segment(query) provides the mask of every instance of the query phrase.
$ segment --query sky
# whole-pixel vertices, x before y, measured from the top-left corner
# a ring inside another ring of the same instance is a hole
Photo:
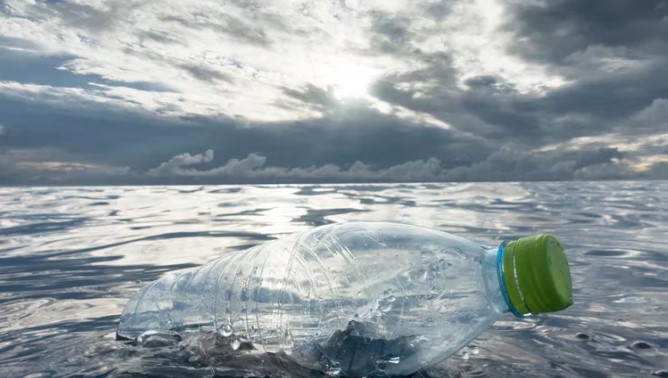
[[[271,0],[1,0],[0,5],[0,185],[228,184],[233,183],[595,180],[668,179],[668,1],[590,0]]]

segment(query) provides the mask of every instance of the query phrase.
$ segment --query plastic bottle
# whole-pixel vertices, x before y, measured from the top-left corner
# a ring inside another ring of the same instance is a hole
[[[374,374],[409,374],[454,354],[509,311],[520,318],[526,315],[565,309],[572,303],[570,272],[563,249],[557,239],[547,234],[523,238],[492,248],[440,231],[402,224],[384,223],[348,223],[320,227],[245,250],[230,253],[192,272],[167,276],[146,286],[125,307],[118,330],[120,337],[134,338],[146,331],[217,331],[234,346],[244,342],[263,352],[283,352],[302,366],[325,371],[328,375],[359,376]]]

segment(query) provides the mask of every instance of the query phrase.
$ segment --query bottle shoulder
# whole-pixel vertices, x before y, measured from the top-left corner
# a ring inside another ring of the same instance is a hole
[[[459,255],[463,258],[471,258],[480,259],[489,247],[459,236],[441,230],[408,224],[385,222],[351,222],[349,223],[328,225],[317,227],[302,234],[299,239],[299,243],[312,246],[316,246],[326,242],[334,242],[343,247],[352,248],[356,251],[368,249],[381,250],[386,249],[395,251],[400,248],[403,253],[445,253]]]

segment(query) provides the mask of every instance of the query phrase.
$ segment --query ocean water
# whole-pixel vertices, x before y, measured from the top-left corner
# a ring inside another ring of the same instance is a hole
[[[114,339],[119,316],[127,300],[144,285],[168,272],[193,268],[228,252],[311,227],[334,222],[377,220],[403,222],[438,228],[490,245],[529,234],[546,231],[557,235],[567,249],[573,277],[575,305],[565,311],[519,321],[508,315],[455,356],[413,375],[417,377],[611,377],[668,376],[668,182],[566,182],[562,183],[502,183],[251,186],[31,188],[0,188],[0,377],[160,377],[266,377],[322,377],[321,373],[294,366],[279,356],[211,348],[210,339],[184,340],[180,343],[138,346]]]

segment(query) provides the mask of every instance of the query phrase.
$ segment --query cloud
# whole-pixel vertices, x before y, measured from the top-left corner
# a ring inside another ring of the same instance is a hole
[[[593,0],[527,1],[356,1],[336,2],[279,0],[264,2],[202,0],[192,4],[174,0],[157,2],[109,0],[103,2],[6,0],[0,8],[0,123],[8,126],[0,137],[0,152],[4,158],[5,182],[47,183],[63,179],[89,183],[142,183],[249,180],[253,182],[343,180],[506,180],[656,178],[665,177],[668,82],[664,79],[668,53],[667,7],[653,0],[637,4],[614,0],[602,5]]]
[[[496,76],[513,83],[518,90],[532,92],[561,81],[548,76],[540,65],[524,62],[507,53],[506,48],[514,39],[498,28],[508,15],[504,7],[495,1],[457,2],[445,7],[425,1],[410,6],[402,0],[390,6],[382,2],[323,3],[318,1],[301,2],[281,1],[263,4],[206,0],[186,5],[174,0],[159,3],[115,0],[86,4],[68,1],[27,3],[20,0],[8,0],[0,32],[15,41],[26,41],[37,46],[42,55],[33,59],[35,65],[49,66],[59,58],[60,77],[70,73],[69,81],[84,76],[94,82],[121,87],[146,83],[179,94],[179,101],[169,101],[175,112],[200,115],[235,114],[249,121],[283,121],[313,118],[315,114],[298,105],[288,109],[283,101],[285,89],[346,87],[350,85],[350,75],[369,72],[355,81],[375,81],[373,73],[411,74],[447,54],[455,84],[461,87],[468,78],[487,75]],[[139,96],[132,92],[118,88],[109,90],[109,96],[152,109],[154,101],[165,101],[166,94],[157,91]],[[202,102],[216,103],[217,113],[209,106],[201,106]]]
[[[232,119],[215,119],[204,117],[169,117],[140,109],[129,109],[113,101],[104,102],[94,98],[97,92],[71,89],[46,90],[41,86],[6,84],[7,91],[3,93],[0,85],[0,122],[6,119],[13,123],[11,139],[0,140],[0,145],[16,148],[52,148],[72,154],[72,160],[127,166],[144,171],[184,151],[201,151],[212,149],[219,151],[217,164],[235,157],[257,152],[282,166],[293,167],[308,164],[322,165],[326,164],[349,165],[359,160],[378,166],[388,166],[410,161],[436,157],[449,166],[478,160],[491,151],[493,144],[474,136],[462,135],[447,129],[425,125],[417,121],[410,121],[363,106],[347,108],[342,112],[333,111],[319,121],[270,123],[249,125]]]
[[[187,153],[181,154],[173,157],[168,161],[161,164],[157,167],[150,170],[146,173],[153,176],[165,176],[185,174],[187,175],[190,170],[185,170],[182,168],[192,165],[211,162],[213,160],[214,154],[213,150],[208,150],[203,154],[191,155]]]
[[[665,4],[662,0],[650,0],[639,3],[633,3],[622,0],[613,0],[602,3],[595,0],[576,0],[544,1],[522,1],[512,3],[511,11],[514,16],[505,27],[523,39],[513,44],[513,51],[531,60],[553,62],[560,61],[573,54],[593,46],[623,47],[618,51],[625,51],[624,46],[638,52],[653,53],[663,53],[668,45],[662,36],[668,31],[668,26],[665,22],[667,11]]]
[[[606,164],[610,163],[614,159],[622,159],[623,155],[618,148],[614,147],[607,147],[603,148],[600,148],[596,150],[590,150],[580,151],[575,162],[575,169],[578,169],[595,165]]]
[[[644,172],[637,172],[630,163],[624,160],[624,154],[615,148],[604,148],[575,151],[554,151],[547,153],[536,153],[508,147],[503,147],[491,154],[486,160],[470,165],[446,169],[440,160],[435,158],[411,161],[383,168],[373,166],[357,161],[346,167],[333,164],[295,168],[289,168],[267,165],[267,157],[257,154],[250,154],[244,159],[231,159],[223,165],[199,169],[195,166],[210,163],[214,160],[214,151],[208,150],[202,154],[180,154],[148,171],[149,175],[158,178],[182,178],[193,179],[197,182],[340,182],[377,181],[405,182],[424,181],[531,181],[588,179],[626,179],[639,175],[645,178],[660,178],[664,169],[662,164]]]
[[[238,116],[250,121],[283,121],[311,118],[314,113],[277,105],[283,96],[282,88],[297,88],[310,85],[320,87],[336,86],[347,79],[338,74],[354,60],[356,66],[382,65],[370,57],[357,56],[335,40],[352,37],[362,27],[351,19],[346,22],[336,20],[332,15],[343,9],[335,5],[331,9],[311,1],[303,5],[289,2],[251,6],[243,2],[204,1],[187,5],[171,0],[162,3],[113,1],[85,5],[70,1],[28,3],[18,0],[10,0],[1,15],[0,33],[15,41],[28,41],[39,46],[41,56],[34,58],[35,65],[52,66],[54,57],[61,57],[58,70],[74,75],[68,79],[84,76],[99,84],[113,83],[106,96],[154,110],[154,102],[169,101],[174,113],[212,116],[224,114]],[[170,89],[139,95],[122,87],[135,87],[138,82],[151,83],[153,87]]]
[[[192,155],[187,153],[175,156],[155,168],[148,170],[148,175],[155,177],[166,177],[213,178],[243,182],[263,180],[299,181],[363,181],[367,180],[376,181],[384,180],[393,181],[435,181],[444,179],[443,171],[439,160],[434,158],[406,162],[386,168],[375,169],[370,165],[357,161],[346,168],[333,164],[328,164],[320,166],[311,166],[300,168],[289,168],[266,165],[267,158],[261,155],[253,153],[242,159],[231,159],[223,165],[206,169],[198,169],[191,166],[209,163],[214,160],[214,151],[208,150],[201,154]]]
[[[540,181],[569,180],[586,177],[585,169],[589,172],[598,170],[605,165],[613,165],[618,160],[623,159],[623,154],[615,148],[603,148],[592,150],[564,151],[556,150],[548,152],[537,152],[527,151],[519,147],[504,146],[483,161],[469,166],[456,167],[448,172],[448,178],[455,181]],[[609,171],[601,175],[601,179],[619,178],[617,173]]]

